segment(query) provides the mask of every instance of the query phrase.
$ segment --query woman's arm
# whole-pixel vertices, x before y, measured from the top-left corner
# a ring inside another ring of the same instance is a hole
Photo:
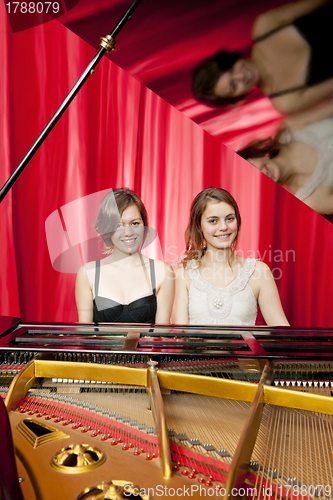
[[[333,117],[333,100],[331,99],[315,107],[308,110],[288,117],[282,123],[283,127],[286,127],[290,129],[302,129],[311,123],[315,122],[320,121],[327,118]]]
[[[174,274],[173,270],[171,266],[165,263],[161,263],[164,267],[164,278],[161,284],[157,293],[157,311],[155,321],[156,324],[169,324],[170,322],[171,313],[174,299],[174,293],[175,283]]]
[[[320,185],[310,196],[302,201],[307,205],[314,210],[320,214],[325,215],[329,215],[333,214],[333,188],[329,186],[324,185]]]
[[[254,278],[258,280],[259,289],[258,302],[261,312],[265,321],[268,326],[290,326],[288,321],[284,313],[275,281],[271,272],[268,266],[262,262],[257,262]]]
[[[181,263],[175,268],[176,284],[176,289],[175,300],[172,317],[172,322],[175,324],[187,325],[189,323],[188,306],[188,282],[189,278],[187,278],[185,269]]]
[[[316,85],[310,87],[277,97],[273,97],[271,100],[276,109],[285,115],[289,115],[310,109],[332,98],[333,92],[333,77]]]
[[[93,323],[93,298],[92,291],[87,274],[85,267],[84,266],[79,269],[77,274],[75,288],[75,294],[76,302],[78,313],[78,319],[79,323]]]
[[[252,37],[254,40],[259,37],[264,35],[274,29],[291,23],[296,19],[312,12],[328,2],[330,0],[298,0],[300,1],[285,4],[270,10],[259,15],[254,22],[252,30]]]

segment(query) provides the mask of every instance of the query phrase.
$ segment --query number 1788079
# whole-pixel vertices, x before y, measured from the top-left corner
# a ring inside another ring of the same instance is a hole
[[[9,2],[5,4],[8,14],[37,14],[35,13],[42,14],[42,13],[49,14],[58,14],[60,9],[60,4],[57,2],[40,1],[38,2]]]

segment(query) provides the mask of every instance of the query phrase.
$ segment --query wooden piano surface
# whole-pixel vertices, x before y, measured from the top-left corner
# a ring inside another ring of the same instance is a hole
[[[69,325],[25,325],[6,320],[7,329],[0,335],[0,358],[3,362],[1,392],[6,399],[19,468],[26,480],[21,483],[24,499],[81,498],[112,498],[110,491],[118,486],[104,486],[110,480],[130,482],[140,486],[142,495],[149,490],[150,496],[156,498],[179,496],[222,498],[236,497],[257,498],[332,498],[333,458],[333,397],[332,330],[307,331],[286,329],[262,329],[166,328],[137,325],[113,325],[89,332],[87,326]],[[95,459],[100,451],[105,460],[86,472],[72,467],[87,453]],[[62,448],[70,467],[63,469],[53,462]],[[97,449],[98,453],[79,449],[78,444]]]

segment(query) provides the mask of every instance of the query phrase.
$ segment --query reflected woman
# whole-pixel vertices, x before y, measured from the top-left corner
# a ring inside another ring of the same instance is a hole
[[[303,113],[285,120],[282,127],[276,136],[262,140],[254,141],[237,153],[273,180],[282,185],[290,192],[317,212],[327,217],[333,214],[333,102],[327,105],[319,107],[311,111]],[[319,120],[312,122],[315,117]]]
[[[245,259],[235,253],[241,223],[241,219],[237,203],[229,192],[219,188],[207,188],[198,194],[192,203],[189,223],[185,233],[186,247],[185,256],[182,262],[176,269],[176,296],[173,321],[177,324],[217,325],[234,326],[255,326],[258,305],[268,326],[288,326],[289,324],[282,308],[277,288],[271,272],[266,264],[255,259]]]
[[[333,92],[333,65],[327,55],[333,43],[333,33],[331,27],[333,15],[333,2],[326,0],[299,0],[299,1],[281,6],[258,16],[253,26],[252,32],[253,44],[250,57],[246,58],[239,53],[222,50],[206,60],[197,67],[193,75],[193,92],[197,99],[213,106],[233,104],[243,100],[255,87],[259,87],[263,93],[271,99],[274,106],[282,113],[287,115],[311,108],[330,98]]]
[[[99,261],[90,262],[81,267],[77,275],[75,292],[78,314],[80,323],[116,323],[120,322],[125,323],[169,324],[174,295],[174,287],[173,270],[169,265],[161,261],[149,259],[140,252],[148,232],[148,217],[146,209],[140,198],[132,191],[128,189],[117,189],[108,193],[101,202],[95,224],[95,230],[102,236],[108,256]]]

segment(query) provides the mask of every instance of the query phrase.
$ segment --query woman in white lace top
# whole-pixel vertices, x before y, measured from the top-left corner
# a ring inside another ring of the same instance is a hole
[[[229,192],[219,188],[207,188],[198,194],[192,204],[189,224],[185,232],[186,246],[185,256],[182,262],[176,269],[176,296],[173,320],[176,324],[216,325],[237,326],[250,326],[255,324],[258,304],[267,324],[271,326],[285,326],[289,324],[283,311],[275,281],[267,265],[255,259],[248,259],[238,256],[235,252],[241,221],[237,203]]]
[[[303,113],[285,120],[278,134],[273,138],[253,141],[245,148],[237,153],[273,180],[282,185],[290,192],[317,212],[329,218],[333,213],[333,101],[307,113]]]

